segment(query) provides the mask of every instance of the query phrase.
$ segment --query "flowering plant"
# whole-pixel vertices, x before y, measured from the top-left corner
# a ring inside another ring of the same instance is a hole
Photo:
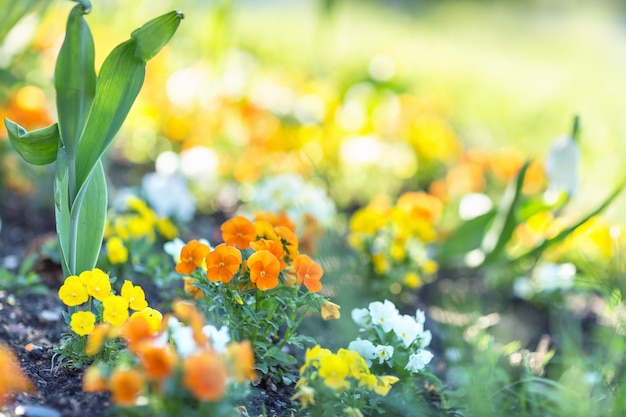
[[[431,331],[424,329],[425,315],[423,311],[417,310],[415,316],[401,315],[395,305],[389,299],[382,302],[377,301],[369,303],[368,308],[357,308],[352,311],[352,317],[363,337],[358,338],[350,343],[348,348],[357,352],[365,359],[368,366],[385,369],[393,369],[393,373],[405,381],[415,374],[422,373],[433,358],[433,354],[427,349],[432,339]]]
[[[105,330],[114,332],[127,322],[131,318],[138,316],[144,317],[152,330],[156,331],[161,325],[162,315],[159,311],[149,307],[143,289],[139,286],[133,285],[131,281],[125,280],[121,288],[120,294],[116,295],[112,288],[109,276],[99,268],[88,271],[84,271],[79,275],[72,275],[67,277],[58,292],[59,297],[68,308],[69,312],[64,312],[64,318],[71,330],[61,342],[59,349],[62,357],[69,357],[75,366],[81,366],[84,362],[94,360],[89,357],[95,355],[94,346],[89,344],[87,337],[95,332],[97,337]],[[120,346],[118,341],[113,340],[103,349],[98,349],[99,353],[98,359],[111,359],[115,357]],[[132,315],[129,310],[133,311]]]
[[[317,345],[306,351],[304,364],[300,370],[300,379],[296,385],[297,391],[291,400],[298,400],[301,404],[303,409],[307,409],[310,415],[314,417],[331,415],[353,417],[363,417],[362,410],[377,410],[378,404],[376,396],[386,396],[398,380],[396,376],[384,375],[379,376],[371,373],[366,361],[355,351],[347,349],[339,349],[336,354]]]
[[[350,221],[350,231],[349,240],[352,246],[361,252],[366,258],[370,267],[369,272],[371,279],[368,283],[374,285],[378,292],[397,295],[401,293],[403,287],[416,288],[433,279],[438,269],[438,265],[433,259],[430,247],[437,238],[436,226],[441,216],[443,205],[438,198],[424,192],[408,192],[401,195],[393,206],[383,199],[375,199],[367,206],[355,212]]]
[[[297,333],[298,326],[310,311],[320,311],[324,319],[339,318],[339,306],[329,301],[321,295],[323,270],[321,266],[307,255],[299,253],[298,242],[291,224],[285,221],[273,224],[266,220],[257,219],[253,222],[242,216],[237,216],[221,224],[223,242],[213,248],[196,240],[190,241],[181,249],[176,271],[184,275],[185,290],[195,298],[214,324],[228,326],[232,340],[249,340],[257,358],[262,358],[255,367],[263,374],[272,373],[285,383],[292,383],[295,377],[287,372],[288,366],[296,364],[296,359],[286,349],[295,347],[302,348],[304,344],[314,342],[311,338]]]
[[[164,320],[164,328],[155,329],[144,315],[135,315],[121,327],[122,338],[128,349],[123,352],[114,363],[101,363],[92,365],[84,374],[83,389],[89,392],[110,391],[113,403],[118,407],[116,415],[177,416],[220,416],[232,414],[232,401],[240,394],[246,393],[245,383],[256,379],[253,355],[249,341],[231,342],[224,333],[205,323],[202,315],[191,302],[177,301],[172,304],[173,313]],[[102,340],[92,342],[96,350],[102,346]]]

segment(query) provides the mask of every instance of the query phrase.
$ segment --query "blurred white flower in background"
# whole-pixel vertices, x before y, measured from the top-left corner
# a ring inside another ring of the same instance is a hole
[[[148,203],[160,217],[174,218],[182,222],[187,222],[193,219],[196,207],[195,199],[189,189],[187,180],[179,174],[161,174],[157,172],[146,174],[142,180],[142,191]]]
[[[564,263],[562,264],[546,262],[535,268],[533,278],[538,290],[549,292],[559,289],[565,290],[569,289],[573,286],[576,273],[576,268],[574,264],[570,263]]]
[[[334,219],[336,212],[336,206],[324,189],[306,181],[297,174],[282,174],[261,180],[253,189],[249,196],[241,196],[246,202],[243,211],[265,211],[277,213],[284,210],[291,220],[297,225],[298,231],[302,231],[306,223],[307,214],[313,216],[319,225],[326,227],[330,225]]]
[[[556,193],[566,192],[571,198],[576,192],[579,185],[579,176],[581,153],[577,139],[578,129],[578,118],[575,118],[572,134],[559,137],[553,141],[545,161],[545,168],[548,179],[550,191]]]

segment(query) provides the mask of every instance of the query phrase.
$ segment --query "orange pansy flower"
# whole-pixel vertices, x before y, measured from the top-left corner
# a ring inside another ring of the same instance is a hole
[[[294,262],[294,268],[296,272],[299,285],[303,283],[308,290],[312,292],[317,292],[321,290],[322,286],[320,280],[323,274],[323,271],[320,265],[314,261],[306,254],[302,254],[297,257]]]
[[[233,245],[241,249],[248,249],[250,246],[250,242],[256,239],[256,229],[253,223],[243,216],[237,216],[223,223],[221,227],[223,240],[227,245]]]
[[[282,243],[278,240],[273,240],[261,239],[255,242],[251,242],[251,247],[254,251],[267,250],[271,252],[278,260],[280,264],[280,270],[286,269],[286,263],[284,260],[284,248]]]
[[[153,334],[148,319],[141,315],[133,314],[127,322],[122,326],[122,336],[126,343],[129,350],[132,352],[136,353],[143,342],[151,339]]]
[[[208,343],[208,338],[201,329],[205,323],[203,315],[198,310],[195,304],[185,301],[178,300],[172,304],[172,309],[176,317],[181,321],[185,323],[192,328],[194,340],[198,345],[203,346]]]
[[[220,244],[206,256],[207,274],[208,279],[213,282],[220,282],[227,283],[231,281],[234,275],[240,268],[242,261],[242,256],[240,251],[235,247],[224,244]]]
[[[281,241],[283,244],[285,252],[286,252],[291,260],[295,259],[298,254],[298,240],[294,232],[285,226],[277,226],[275,229],[279,236]]]
[[[247,381],[254,381],[258,378],[255,369],[254,353],[249,340],[245,340],[239,343],[235,342],[228,344],[226,356],[232,374],[235,380],[239,383]]]
[[[122,406],[132,406],[139,395],[140,391],[144,386],[144,377],[140,372],[134,369],[124,369],[116,368],[112,373],[109,380],[108,387],[111,393],[113,403]]]
[[[3,405],[7,399],[7,395],[14,392],[33,391],[33,386],[31,382],[23,372],[19,364],[19,360],[10,348],[1,343],[0,344],[0,405]]]
[[[278,278],[280,271],[280,264],[277,258],[268,250],[261,250],[252,254],[248,259],[247,263],[250,270],[250,278],[253,283],[255,283],[258,289],[263,291],[274,288],[278,285]]]
[[[204,292],[197,286],[193,285],[197,280],[190,277],[187,276],[183,277],[183,288],[184,292],[190,295],[197,300],[204,298]]]
[[[274,227],[279,226],[284,226],[288,228],[295,233],[296,229],[296,226],[293,222],[288,216],[284,210],[278,214],[269,212],[257,212],[255,215],[255,220],[262,221],[266,221],[272,224]]]
[[[210,247],[196,240],[190,240],[181,250],[181,258],[175,269],[178,273],[185,274],[191,274],[197,267],[201,266],[206,256],[210,251]]]
[[[183,383],[191,392],[194,397],[202,401],[218,401],[223,398],[226,392],[226,384],[227,372],[225,367],[215,352],[211,350],[204,350],[186,357],[183,367]]]
[[[270,223],[269,221],[265,220],[255,220],[253,223],[255,227],[257,237],[270,240],[275,240],[279,239],[278,233],[274,230],[275,226]]]
[[[149,344],[144,344],[139,352],[139,357],[142,365],[147,375],[155,380],[160,380],[169,376],[173,373],[178,357],[172,345],[156,346]]]

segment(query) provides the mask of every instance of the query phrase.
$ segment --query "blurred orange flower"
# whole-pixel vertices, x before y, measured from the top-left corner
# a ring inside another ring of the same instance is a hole
[[[169,376],[173,373],[178,357],[172,345],[168,344],[161,346],[155,346],[151,344],[144,344],[139,351],[139,357],[142,365],[147,375],[154,380],[160,380]]]
[[[129,350],[136,353],[139,349],[139,347],[143,342],[152,338],[153,333],[148,320],[145,316],[137,314],[133,314],[129,320],[124,325],[122,329],[122,335],[126,343]]]
[[[108,382],[108,388],[111,393],[113,403],[122,406],[132,406],[139,395],[140,392],[144,386],[144,378],[140,371],[133,369],[126,369],[116,368],[113,371]]]
[[[30,392],[33,390],[33,386],[29,379],[25,376],[20,367],[18,359],[15,355],[9,348],[2,344],[0,344],[0,405],[3,405],[7,394],[14,392]]]
[[[223,398],[226,392],[226,384],[227,372],[225,366],[215,352],[211,350],[204,350],[186,357],[183,367],[183,383],[191,392],[194,397],[202,401],[217,401]]]
[[[250,278],[253,283],[255,283],[258,289],[263,291],[274,288],[278,285],[278,278],[280,271],[280,264],[277,258],[268,250],[261,250],[254,253],[249,257],[247,262],[250,270]]]
[[[99,366],[97,365],[92,365],[86,369],[83,375],[82,386],[83,391],[93,393],[105,391],[107,387],[107,382]]]
[[[197,267],[201,266],[205,259],[206,255],[210,252],[210,248],[206,245],[196,240],[190,240],[181,250],[181,258],[175,269],[178,273],[185,274],[191,274]]]
[[[239,343],[230,343],[227,348],[226,358],[232,368],[233,368],[231,373],[234,379],[239,383],[247,381],[253,381],[257,379],[257,375],[254,368],[255,364],[253,351],[249,340],[245,340]]]
[[[237,216],[223,223],[221,227],[223,240],[226,244],[235,246],[241,249],[248,249],[250,246],[250,242],[256,239],[257,235],[255,225],[249,220],[242,216]]]
[[[213,282],[220,282],[227,283],[231,281],[234,275],[240,268],[242,261],[242,256],[240,251],[235,247],[224,244],[220,244],[213,249],[206,257],[206,261],[207,269],[206,274],[208,279]]]
[[[308,290],[312,292],[317,292],[321,290],[322,286],[320,280],[323,275],[323,271],[320,265],[314,261],[306,254],[301,254],[294,260],[294,268],[296,272],[299,285],[303,283]]]

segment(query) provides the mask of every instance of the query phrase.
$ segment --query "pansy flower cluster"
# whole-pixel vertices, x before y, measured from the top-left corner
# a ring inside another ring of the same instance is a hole
[[[172,304],[173,313],[163,319],[164,327],[154,331],[145,316],[134,316],[121,327],[120,334],[128,349],[113,363],[101,363],[90,366],[84,374],[83,389],[88,392],[109,391],[114,404],[120,407],[119,414],[124,415],[142,410],[147,415],[193,416],[212,415],[223,415],[231,406],[227,398],[251,381],[257,378],[254,368],[254,357],[249,341],[231,342],[225,331],[206,324],[203,316],[191,302],[177,301]]]
[[[107,329],[121,327],[132,317],[141,316],[145,318],[153,330],[160,329],[162,314],[158,311],[148,306],[143,289],[139,286],[134,285],[131,281],[125,280],[118,295],[113,291],[109,277],[105,272],[98,268],[92,270],[84,271],[79,275],[68,276],[58,291],[58,295],[64,304],[70,307],[70,312],[65,316],[72,333],[82,338],[91,334],[101,326]]]
[[[395,376],[385,375],[379,376],[372,373],[365,359],[357,351],[346,349],[339,349],[336,354],[317,345],[305,351],[305,364],[300,368],[300,379],[296,385],[297,391],[291,400],[298,400],[304,408],[310,408],[310,414],[314,416],[333,415],[361,415],[361,409],[372,405],[376,401],[370,398],[372,393],[382,396],[386,396],[392,387],[399,379]]]
[[[377,301],[369,304],[368,308],[357,308],[352,311],[352,318],[359,327],[362,337],[351,342],[348,348],[357,352],[365,359],[369,367],[373,364],[383,368],[393,368],[396,374],[400,376],[421,373],[431,361],[434,355],[427,349],[432,339],[431,331],[424,329],[425,315],[423,311],[417,310],[415,316],[401,315],[396,307],[392,302],[386,300],[382,302]]]
[[[212,248],[199,240],[191,240],[180,249],[176,271],[183,275],[185,291],[198,300],[214,323],[228,325],[231,338],[235,340],[250,340],[257,357],[262,357],[267,368],[259,368],[261,372],[295,362],[295,357],[284,352],[287,345],[301,346],[306,342],[313,342],[310,338],[296,334],[297,329],[309,311],[319,311],[325,320],[339,318],[339,306],[327,300],[320,293],[323,287],[321,280],[324,273],[322,266],[306,254],[300,253],[294,225],[285,214],[273,215],[262,213],[252,221],[242,216],[236,216],[220,225],[224,242]]]
[[[406,192],[399,197],[394,206],[385,198],[374,199],[365,207],[356,211],[350,219],[350,231],[349,240],[352,246],[364,255],[369,263],[371,280],[368,284],[376,285],[378,290],[396,295],[401,293],[403,287],[416,288],[433,279],[438,269],[438,264],[433,260],[429,246],[437,240],[436,226],[442,214],[443,204],[438,198],[424,192]]]

